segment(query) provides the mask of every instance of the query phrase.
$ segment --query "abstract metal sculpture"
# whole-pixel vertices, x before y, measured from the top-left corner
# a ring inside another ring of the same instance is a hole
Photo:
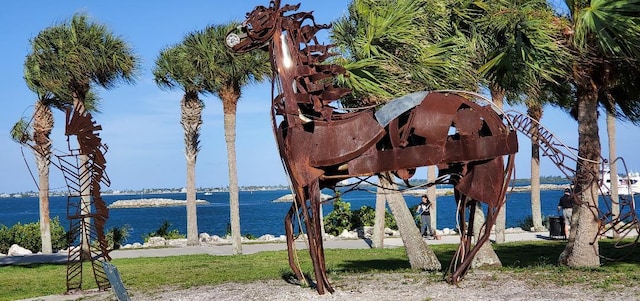
[[[105,171],[106,163],[104,154],[108,148],[101,141],[98,132],[102,126],[95,124],[90,113],[86,112],[83,103],[75,101],[73,108],[67,108],[65,133],[69,146],[70,154],[56,156],[59,160],[59,167],[63,173],[67,185],[69,189],[67,211],[67,217],[70,222],[68,235],[67,292],[78,290],[82,289],[82,274],[84,262],[90,262],[94,277],[99,290],[106,290],[110,285],[101,262],[110,261],[104,230],[104,226],[108,218],[108,209],[101,196],[100,189],[101,183],[109,187],[110,183]],[[77,145],[71,146],[70,136],[77,136]]]
[[[486,223],[477,242],[472,246],[469,232],[461,225],[464,235],[449,280],[454,283],[460,280],[469,268],[474,255],[488,239],[498,211],[504,202],[513,165],[513,156],[518,148],[516,132],[505,123],[496,108],[465,98],[466,94],[451,92],[418,92],[400,98],[378,109],[366,108],[349,111],[332,106],[333,102],[350,93],[349,89],[334,86],[334,78],[347,72],[340,66],[322,63],[325,59],[333,55],[327,46],[318,44],[315,33],[330,26],[316,24],[310,12],[295,12],[300,6],[285,5],[280,8],[280,1],[271,1],[269,7],[259,6],[249,13],[243,25],[227,35],[227,46],[237,53],[263,48],[270,53],[275,83],[280,93],[272,98],[272,122],[284,167],[290,178],[295,200],[285,219],[285,224],[290,266],[300,281],[304,278],[294,259],[294,234],[293,219],[296,215],[304,220],[318,293],[334,292],[327,278],[321,230],[320,193],[321,188],[333,187],[340,181],[351,177],[373,175],[385,172],[393,172],[404,180],[408,180],[418,166],[438,165],[441,176],[445,175],[460,196],[459,214],[463,221],[467,206],[478,200],[488,205]],[[505,168],[504,159],[506,154],[508,158]]]
[[[614,245],[615,249],[627,249],[622,255],[600,255],[603,259],[613,261],[621,259],[630,254],[638,243],[640,239],[640,221],[637,216],[634,195],[631,191],[625,192],[617,200],[613,200],[611,195],[603,191],[603,183],[598,183],[601,196],[603,200],[602,207],[590,205],[583,201],[578,194],[572,194],[575,204],[589,210],[598,222],[598,231],[594,237],[593,242],[603,237],[611,236],[616,240]],[[541,148],[542,154],[550,159],[556,166],[572,183],[573,188],[578,186],[576,173],[576,169],[570,166],[578,166],[588,159],[578,157],[576,150],[563,143],[539,122],[520,112],[511,110],[504,113],[506,117],[514,128],[529,138]],[[612,162],[608,162],[602,157],[600,162],[590,162],[602,164],[600,174],[591,174],[581,177],[588,180],[580,186],[587,187],[594,183],[590,181],[603,181],[599,176],[604,174],[605,166],[621,161],[625,174],[629,173],[623,158],[618,158]],[[591,197],[597,200],[599,196],[595,195]],[[614,206],[619,208],[614,213]],[[595,250],[598,255],[600,250]],[[592,243],[593,247],[597,245]]]

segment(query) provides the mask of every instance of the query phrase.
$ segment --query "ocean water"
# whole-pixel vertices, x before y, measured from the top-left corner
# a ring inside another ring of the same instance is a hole
[[[292,203],[281,203],[272,201],[290,192],[285,190],[275,191],[241,191],[239,195],[242,235],[250,234],[257,237],[265,234],[280,235],[284,234],[284,218]],[[128,243],[142,242],[145,234],[155,231],[166,219],[171,225],[171,229],[177,229],[182,233],[186,233],[186,207],[162,207],[160,208],[132,208],[110,209],[106,229],[116,226],[128,225],[131,229]],[[227,226],[230,220],[229,215],[228,192],[218,192],[211,195],[197,194],[197,199],[206,200],[209,204],[197,205],[198,231],[214,235],[224,236],[227,232]],[[39,217],[38,197],[25,197],[23,198],[0,198],[0,225],[11,226],[19,222],[26,223],[37,222]],[[507,198],[507,227],[515,227],[531,213],[530,192],[513,192]],[[438,196],[437,201],[437,229],[456,228],[454,196]],[[367,191],[352,191],[342,195],[343,200],[350,202],[352,211],[366,205],[375,207],[375,194]],[[563,191],[547,190],[541,192],[541,204],[543,216],[555,216],[558,200]],[[64,227],[68,227],[66,216],[67,197],[50,197],[50,218],[58,217]],[[104,195],[103,198],[108,205],[118,200],[141,199],[141,195]],[[183,192],[174,194],[145,194],[143,198],[163,198],[183,200],[187,197]],[[409,207],[418,204],[421,200],[416,196],[404,196]],[[323,205],[323,213],[328,215],[333,209],[332,203]],[[322,193],[331,194],[330,190]]]

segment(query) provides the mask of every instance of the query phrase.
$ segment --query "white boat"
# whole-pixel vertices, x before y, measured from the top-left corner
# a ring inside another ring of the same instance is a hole
[[[626,176],[618,175],[618,195],[640,194],[640,173],[636,172],[630,172]],[[601,188],[602,192],[606,194],[610,194],[611,176],[610,170],[606,169],[603,173],[601,179]]]

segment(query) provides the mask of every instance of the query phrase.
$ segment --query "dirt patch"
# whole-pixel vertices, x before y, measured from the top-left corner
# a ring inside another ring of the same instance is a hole
[[[198,287],[182,290],[167,290],[149,294],[132,293],[132,300],[329,300],[383,300],[388,301],[417,300],[531,300],[637,300],[640,296],[640,288],[634,287],[615,292],[592,288],[581,285],[560,286],[544,283],[533,283],[513,276],[508,273],[492,271],[476,271],[467,275],[458,286],[449,285],[443,281],[434,281],[433,277],[420,273],[388,273],[353,275],[332,279],[332,284],[336,291],[332,294],[318,295],[313,289],[290,284],[284,281],[270,281],[247,283],[229,283],[213,286]]]

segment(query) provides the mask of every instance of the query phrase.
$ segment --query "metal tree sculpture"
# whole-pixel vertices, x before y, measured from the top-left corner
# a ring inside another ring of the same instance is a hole
[[[110,285],[102,265],[103,261],[110,261],[104,227],[109,215],[107,206],[101,196],[100,189],[101,183],[109,187],[110,183],[105,171],[106,163],[104,155],[107,149],[106,145],[102,144],[98,132],[102,127],[94,122],[90,113],[86,112],[84,105],[76,100],[73,107],[66,110],[66,121],[65,134],[68,140],[70,153],[65,155],[58,155],[59,165],[69,189],[67,209],[67,217],[70,222],[68,237],[67,286],[68,292],[82,289],[82,280],[83,262],[89,261],[99,290],[106,290]],[[77,148],[71,145],[70,136],[77,136]]]

